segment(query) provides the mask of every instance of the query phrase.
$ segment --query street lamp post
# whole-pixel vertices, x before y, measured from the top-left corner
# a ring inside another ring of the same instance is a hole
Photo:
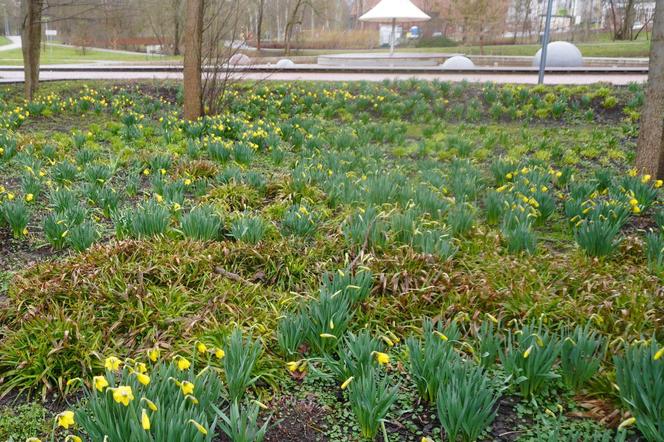
[[[538,84],[543,84],[544,80],[545,71],[547,56],[547,52],[550,35],[550,31],[552,15],[553,0],[548,0],[546,16],[544,33],[543,37],[541,55],[540,60],[539,73]]]

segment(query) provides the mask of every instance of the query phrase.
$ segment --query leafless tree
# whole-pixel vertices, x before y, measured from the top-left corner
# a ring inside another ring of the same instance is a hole
[[[636,165],[639,171],[660,178],[664,178],[664,1],[658,0],[655,12],[651,45],[649,73],[646,96],[646,102],[642,117],[640,134],[638,142]]]
[[[183,74],[184,80],[184,118],[192,121],[203,115],[202,92],[202,50],[205,0],[186,0],[185,38],[184,42],[185,49]]]

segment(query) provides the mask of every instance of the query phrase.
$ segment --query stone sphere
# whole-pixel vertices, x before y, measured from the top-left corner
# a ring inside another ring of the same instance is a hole
[[[248,65],[251,63],[251,59],[246,55],[244,54],[238,53],[229,58],[229,64],[233,66],[242,65]]]
[[[583,57],[579,49],[574,45],[570,43],[562,41],[548,43],[547,50],[547,54],[546,67],[583,67]],[[534,56],[532,66],[539,67],[541,56],[541,48]]]
[[[292,60],[288,59],[281,59],[276,63],[276,67],[279,68],[291,68],[295,67],[295,63]]]
[[[446,69],[457,70],[474,69],[475,67],[473,61],[468,58],[464,56],[454,56],[444,61],[441,68]]]

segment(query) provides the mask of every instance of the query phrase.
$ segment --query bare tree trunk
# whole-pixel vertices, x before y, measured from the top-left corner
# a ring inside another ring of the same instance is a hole
[[[174,14],[173,17],[174,22],[173,23],[174,27],[173,55],[180,55],[179,44],[180,46],[180,8],[181,0],[174,0],[172,5]]]
[[[264,10],[264,6],[265,0],[259,0],[259,6],[257,22],[256,29],[257,46],[257,50],[261,50],[261,39],[263,22]]]
[[[649,174],[658,178],[664,178],[664,0],[657,0],[655,11],[651,45],[649,73],[646,96],[646,103],[641,122],[640,136],[638,142],[636,166],[641,173]]]
[[[21,29],[22,47],[25,80],[24,84],[26,100],[32,101],[39,84],[40,52],[40,45],[42,37],[42,21],[43,0],[22,0],[22,14],[23,20]]]
[[[194,120],[203,115],[202,96],[202,45],[203,29],[204,7],[204,0],[186,0],[186,11],[184,44],[185,48],[183,73],[184,77],[184,117],[188,120]]]

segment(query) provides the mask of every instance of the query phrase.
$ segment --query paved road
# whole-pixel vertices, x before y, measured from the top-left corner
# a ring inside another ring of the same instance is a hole
[[[12,43],[6,45],[0,46],[0,51],[9,51],[14,49],[18,49],[22,47],[21,42],[21,37],[19,36],[7,36],[7,37],[11,42]]]
[[[531,84],[537,83],[537,75],[529,73],[413,73],[389,73],[313,72],[238,72],[232,76],[240,79],[263,80],[294,81],[369,81],[400,80],[416,78],[424,80],[485,82]],[[182,74],[178,72],[152,72],[146,71],[140,72],[115,70],[107,72],[97,70],[81,71],[56,71],[52,72],[44,71],[40,74],[42,80],[125,80],[148,79],[182,79]],[[603,82],[618,85],[624,85],[634,82],[643,82],[647,81],[647,75],[638,73],[628,74],[564,74],[552,73],[547,75],[546,84],[579,85]],[[0,67],[0,83],[19,82],[23,81],[23,71],[7,71]]]

